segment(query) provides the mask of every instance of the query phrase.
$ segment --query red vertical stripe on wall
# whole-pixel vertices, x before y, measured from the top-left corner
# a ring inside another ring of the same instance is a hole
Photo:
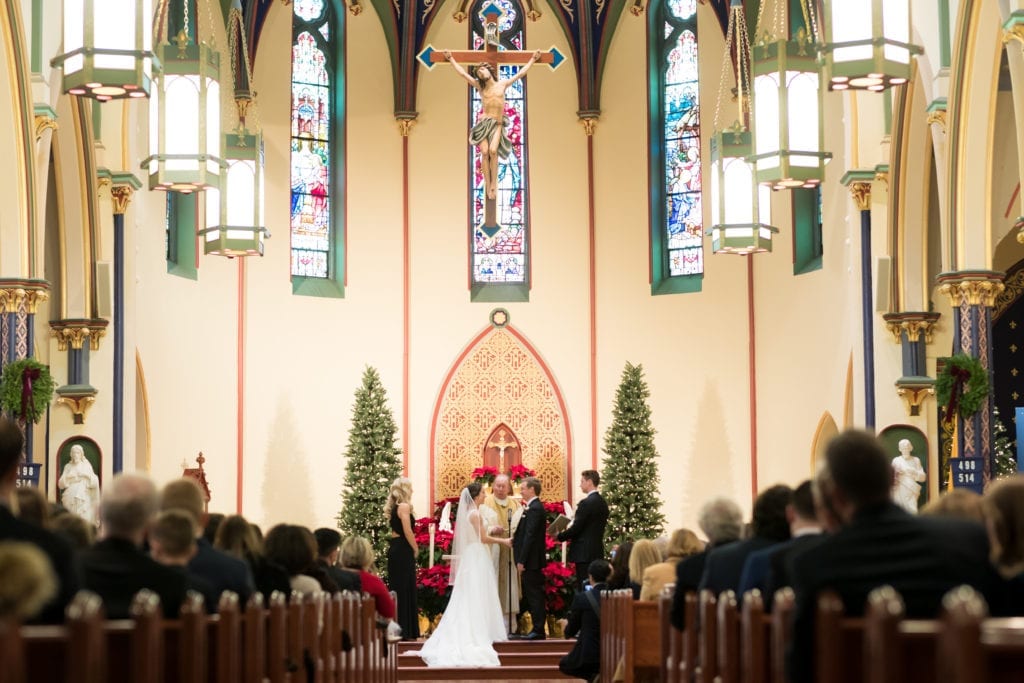
[[[245,360],[245,337],[246,279],[245,270],[246,258],[238,258],[238,298],[237,321],[237,401],[237,450],[236,473],[236,513],[241,515],[243,507],[244,436],[244,382]]]
[[[596,226],[594,184],[594,158],[593,133],[587,135],[588,195],[588,231],[589,265],[590,347],[590,392],[591,414],[591,469],[597,469],[598,436],[597,431],[597,358],[596,305]]]
[[[746,255],[747,267],[748,311],[749,346],[749,386],[750,430],[750,456],[752,501],[756,498],[758,491],[757,425],[757,389],[756,356],[755,312],[753,256]]]
[[[403,269],[403,346],[402,369],[402,431],[403,475],[409,476],[409,399],[410,305],[409,235],[409,136],[407,132],[402,139],[402,247]]]

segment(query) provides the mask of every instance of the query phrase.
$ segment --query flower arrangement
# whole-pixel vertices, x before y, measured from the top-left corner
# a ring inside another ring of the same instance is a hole
[[[417,604],[420,612],[430,621],[443,612],[447,605],[450,594],[448,582],[450,566],[442,557],[450,552],[454,533],[437,529],[436,525],[439,518],[441,508],[447,500],[438,501],[433,517],[425,517],[415,520],[413,531],[419,550],[417,558]],[[435,524],[433,564],[430,559],[430,524]]]
[[[520,484],[522,480],[531,477],[536,477],[536,473],[535,471],[520,464],[512,466],[508,474],[508,475],[513,484],[518,485]]]
[[[567,617],[575,591],[575,568],[568,565],[562,565],[560,561],[550,560],[543,569],[545,592],[545,606],[547,613],[558,619]]]
[[[470,476],[475,482],[489,486],[493,483],[499,472],[494,466],[485,466],[474,469]]]

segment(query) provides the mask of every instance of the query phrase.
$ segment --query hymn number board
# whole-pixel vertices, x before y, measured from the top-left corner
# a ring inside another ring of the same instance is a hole
[[[37,463],[30,463],[22,462],[18,464],[16,484],[17,487],[28,487],[39,488],[40,473],[42,465]]]
[[[983,478],[983,458],[979,457],[957,457],[950,460],[952,470],[953,482],[954,488],[966,488],[980,494],[982,493],[984,483]]]

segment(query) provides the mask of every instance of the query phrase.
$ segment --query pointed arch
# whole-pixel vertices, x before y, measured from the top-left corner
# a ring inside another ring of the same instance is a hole
[[[839,434],[839,429],[833,417],[829,411],[825,411],[820,418],[811,445],[810,474],[813,478],[819,463],[824,461],[825,450],[829,441]]]
[[[491,326],[477,334],[455,359],[439,388],[430,427],[430,503],[456,495],[478,465],[484,442],[498,424],[503,423],[513,430],[519,440],[522,464],[536,471],[543,482],[542,499],[557,501],[568,498],[572,469],[572,435],[565,399],[551,370],[536,349],[521,332],[509,325],[501,327]]]
[[[135,408],[136,420],[136,428],[135,432],[136,442],[135,458],[136,468],[148,472],[152,471],[151,431],[150,410],[148,391],[145,374],[140,352],[136,349],[135,357],[136,371],[136,404]],[[140,453],[144,453],[144,457],[140,463]],[[144,435],[144,441],[139,438]]]

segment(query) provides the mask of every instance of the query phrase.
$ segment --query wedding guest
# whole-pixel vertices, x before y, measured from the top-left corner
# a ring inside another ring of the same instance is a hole
[[[256,589],[262,593],[266,604],[274,592],[278,591],[287,596],[291,593],[290,579],[287,571],[264,556],[261,538],[257,536],[255,525],[250,524],[243,516],[232,515],[225,518],[219,527],[214,543],[214,547],[247,563],[252,571]]]
[[[702,551],[704,547],[703,542],[689,529],[682,528],[674,531],[667,544],[665,561],[647,567],[642,576],[640,600],[655,600],[666,585],[675,582],[677,566],[681,561]]]
[[[570,607],[569,615],[564,631],[567,638],[577,637],[573,647],[559,662],[559,670],[566,675],[591,681],[600,672],[600,593],[606,589],[606,582],[611,572],[611,565],[605,559],[598,559],[591,562],[588,572],[589,580],[588,590],[577,592]]]
[[[0,542],[0,620],[11,619],[21,622],[31,620],[38,616],[44,606],[56,596],[58,587],[57,578],[46,555],[31,542]]]
[[[172,569],[184,577],[189,589],[203,595],[206,611],[211,614],[217,612],[220,596],[209,581],[187,569],[188,564],[197,551],[196,540],[196,527],[194,521],[188,513],[172,508],[159,514],[149,529],[148,536],[151,557],[161,564]]]
[[[629,564],[630,558],[634,545],[632,541],[624,541],[613,549],[611,562],[612,572],[611,576],[607,582],[607,589],[612,590],[631,588],[631,579],[629,571]]]
[[[338,531],[328,528],[319,528],[313,531],[317,546],[317,564],[331,579],[339,590],[361,591],[357,575],[343,570],[337,566],[342,538]]]
[[[921,508],[920,514],[928,516],[948,517],[971,520],[980,523],[985,523],[985,515],[981,495],[968,489],[960,488],[954,488],[944,493],[939,497],[929,502]]]
[[[292,590],[307,594],[323,591],[331,593],[337,592],[337,586],[322,572],[317,572],[316,561],[316,543],[311,532],[306,528],[294,525],[280,524],[269,529],[264,542],[264,551],[267,558],[284,568],[288,573]]]
[[[397,594],[398,610],[397,620],[402,629],[404,640],[418,640],[419,632],[416,581],[416,559],[418,548],[413,531],[413,513],[411,504],[412,492],[412,481],[405,477],[398,477],[392,484],[384,510],[391,533],[387,556],[387,570],[389,587]]]
[[[49,527],[51,531],[67,541],[75,551],[85,550],[95,542],[96,528],[78,515],[62,510],[51,518]]]
[[[207,516],[207,521],[203,531],[203,537],[207,543],[213,545],[219,527],[223,522],[225,518],[225,515],[218,513],[209,513]]]
[[[18,518],[43,529],[48,529],[50,525],[50,512],[49,505],[42,493],[35,487],[19,487],[16,492],[18,514]]]
[[[985,494],[982,500],[985,513],[985,522],[990,544],[990,557],[997,570],[1008,583],[1008,594],[1009,608],[1005,613],[1015,615],[1024,614],[1024,475],[1018,474],[996,481]]]
[[[630,582],[629,586],[633,591],[633,598],[637,600],[641,599],[642,588],[641,584],[645,571],[649,568],[662,562],[662,554],[656,541],[648,539],[639,539],[634,545],[628,563]]]
[[[360,583],[362,592],[367,593],[374,598],[377,614],[386,619],[395,619],[396,607],[387,588],[382,580],[370,571],[375,559],[372,547],[368,540],[360,536],[350,536],[341,544],[339,560],[344,570],[357,573]]]

